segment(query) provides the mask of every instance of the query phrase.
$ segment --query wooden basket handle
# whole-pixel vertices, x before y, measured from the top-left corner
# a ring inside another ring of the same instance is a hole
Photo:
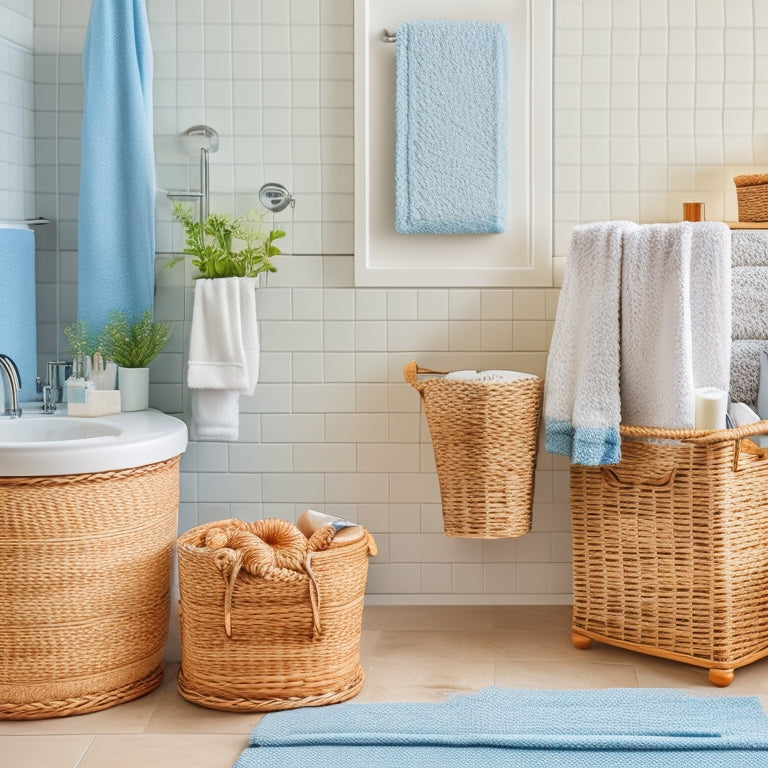
[[[418,381],[418,374],[439,374],[444,375],[450,372],[447,371],[435,370],[418,366],[415,361],[411,361],[404,366],[403,371],[403,375],[406,382],[421,392],[423,384]]]
[[[768,447],[761,447],[747,438],[768,433],[768,420],[762,420],[741,427],[708,431],[663,429],[645,427],[621,426],[621,436],[630,437],[644,437],[678,439],[690,444],[705,445],[727,442],[734,442],[733,471],[739,471],[739,456],[743,453],[758,457],[762,459],[768,457]]]
[[[704,445],[742,439],[750,436],[768,433],[768,420],[762,420],[741,427],[709,431],[677,429],[669,429],[652,427],[621,425],[621,436],[632,437],[645,437],[684,440],[686,442]]]
[[[615,488],[631,487],[648,490],[662,490],[671,487],[674,481],[676,469],[673,469],[661,476],[653,479],[649,478],[642,480],[626,480],[620,477],[614,469],[602,466],[601,471],[605,484],[609,486]]]

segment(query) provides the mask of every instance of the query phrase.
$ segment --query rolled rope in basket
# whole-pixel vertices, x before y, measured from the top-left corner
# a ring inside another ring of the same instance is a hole
[[[0,604],[0,719],[36,719],[87,713],[135,699],[159,687],[163,677],[163,652],[167,637],[170,611],[170,576],[177,525],[179,456],[163,462],[130,469],[80,475],[0,478],[0,567],[6,598]]]
[[[330,525],[321,528],[309,539],[291,523],[278,519],[260,520],[249,524],[236,518],[202,531],[190,544],[204,549],[215,550],[214,561],[227,581],[224,610],[225,633],[231,638],[231,603],[236,581],[241,569],[250,574],[267,580],[288,581],[298,581],[308,577],[313,615],[313,625],[316,635],[322,632],[318,611],[319,596],[310,563],[311,551],[327,549],[333,539],[335,531]]]
[[[335,530],[327,525],[308,538],[288,521],[270,519],[248,523],[234,519],[199,526],[178,538],[182,662],[178,678],[180,694],[190,701],[211,708],[233,711],[266,711],[341,702],[359,693],[364,678],[359,659],[362,613],[369,554],[375,553],[375,543],[362,527],[359,538],[334,545]]]

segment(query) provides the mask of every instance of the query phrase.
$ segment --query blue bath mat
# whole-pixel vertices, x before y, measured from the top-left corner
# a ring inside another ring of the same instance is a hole
[[[598,768],[748,768],[768,765],[768,719],[758,697],[699,696],[663,689],[612,689],[588,691],[548,691],[487,688],[476,694],[459,696],[440,704],[414,703],[343,704],[269,713],[251,733],[250,742],[234,768],[283,768],[287,766],[314,765],[329,768],[465,768],[472,765],[487,768],[584,768],[589,765]]]

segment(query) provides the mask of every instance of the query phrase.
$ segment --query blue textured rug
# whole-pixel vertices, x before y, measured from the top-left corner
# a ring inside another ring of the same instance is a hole
[[[464,768],[477,765],[486,768],[583,768],[587,766],[641,768],[747,768],[768,766],[768,719],[758,697],[698,696],[665,689],[612,689],[585,691],[550,691],[486,688],[476,694],[457,696],[443,703],[348,703],[267,714],[251,733],[250,742],[233,768],[292,768],[296,766],[321,766],[325,768]]]

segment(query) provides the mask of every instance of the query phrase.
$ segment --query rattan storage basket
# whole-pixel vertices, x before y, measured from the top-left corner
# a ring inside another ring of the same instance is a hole
[[[733,670],[768,654],[768,455],[746,437],[768,431],[768,421],[745,427],[708,433],[622,427],[622,462],[612,467],[570,466],[570,498],[572,518],[574,595],[573,616],[573,645],[586,648],[594,640],[707,668],[711,682],[726,686],[733,678]]]
[[[412,361],[403,368],[404,379],[420,392],[432,440],[442,504],[444,531],[448,536],[489,539],[520,536],[530,532],[539,421],[543,394],[543,382],[538,376],[512,381],[467,381],[438,378],[418,380],[418,374],[438,372],[422,368]]]
[[[177,526],[179,456],[166,461],[137,468],[84,475],[0,478],[0,715],[1,719],[34,719],[87,713],[132,700],[157,688],[163,679],[163,653],[168,633],[171,567]]]
[[[358,538],[311,554],[305,572],[280,570],[271,574],[255,575],[242,568],[230,569],[220,550],[198,545],[212,529],[241,521],[219,521],[192,529],[178,538],[178,555],[182,659],[178,677],[179,693],[188,700],[209,708],[232,711],[269,711],[336,703],[354,697],[362,687],[364,677],[359,651],[369,554],[377,554],[373,539],[362,527]],[[270,523],[286,521],[256,521]]]
[[[736,175],[733,180],[736,187],[738,206],[738,221],[743,222],[768,222],[768,174]]]

